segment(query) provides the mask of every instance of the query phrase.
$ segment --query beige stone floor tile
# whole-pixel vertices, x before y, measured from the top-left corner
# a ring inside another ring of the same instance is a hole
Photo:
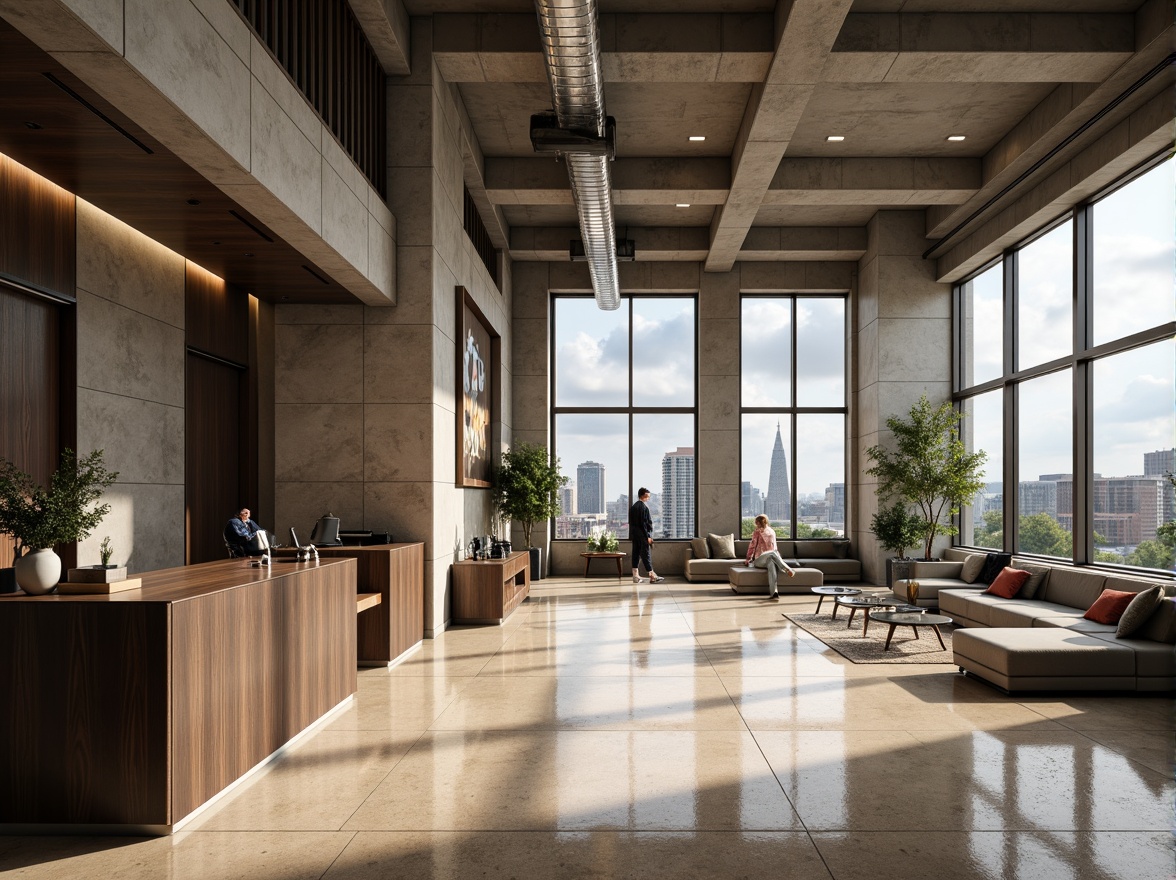
[[[994,700],[987,692],[970,693],[970,682],[948,674],[910,678],[903,681],[936,683],[921,693],[902,687],[888,677],[746,677],[720,676],[748,727],[754,730],[834,729],[839,730],[894,730],[1065,729],[1015,702]],[[953,693],[950,683],[958,679],[959,687],[950,700],[942,696]]]
[[[712,880],[737,877],[749,880],[777,880],[782,876],[797,880],[831,880],[829,874],[807,834],[796,832],[683,833],[595,831],[591,832],[511,832],[489,833],[463,832],[359,832],[323,880],[386,880],[390,878],[413,878],[417,880],[454,880],[460,878],[609,878],[613,880],[647,880],[651,878],[674,878],[678,880]]]
[[[1070,731],[824,731],[752,731],[808,830],[884,831],[1033,830],[1159,830],[1169,826],[1173,786],[1168,778]]]
[[[337,716],[325,729],[331,730],[423,730],[428,728],[465,687],[475,680],[474,676],[456,677],[395,676],[388,670],[375,670],[376,674],[360,676],[358,689],[352,706]]]
[[[250,831],[335,831],[341,827],[417,741],[422,734],[417,732],[323,730],[277,759],[255,778],[201,815],[187,827],[193,830]]]
[[[42,837],[0,838],[0,875],[31,880],[80,880],[84,878],[116,878],[120,880],[307,880],[318,880],[354,837],[351,833],[329,832],[200,832],[182,832],[171,837],[137,840],[132,838]]]
[[[1116,731],[1097,730],[1099,731],[1082,731],[1088,738],[1144,766],[1170,777],[1176,764],[1176,752],[1174,748],[1173,733],[1166,731],[1148,731],[1144,730]]]
[[[744,610],[736,610],[727,612],[710,612],[689,617],[692,630],[699,643],[708,647],[750,643],[761,644],[786,640],[799,648],[818,652],[826,650],[826,646],[817,638],[786,620],[778,613],[762,613]]]
[[[1132,693],[1092,696],[1075,696],[1013,697],[1041,714],[1075,730],[1131,730],[1176,731],[1176,715],[1172,696],[1167,694],[1156,695]]]
[[[750,733],[731,731],[431,731],[416,744],[345,826],[348,830],[630,830],[634,831],[709,830],[799,830],[798,819]]]
[[[747,729],[723,685],[714,677],[654,677],[650,676],[604,677],[562,675],[555,677],[482,676],[462,690],[431,727],[436,730],[592,729],[597,730],[742,730]]]
[[[905,880],[1123,880],[1159,880],[1173,876],[1173,854],[1171,837],[1164,833],[1126,832],[1087,832],[1015,833],[1011,832],[813,833],[812,838],[836,880],[877,880],[881,878],[901,878]]]

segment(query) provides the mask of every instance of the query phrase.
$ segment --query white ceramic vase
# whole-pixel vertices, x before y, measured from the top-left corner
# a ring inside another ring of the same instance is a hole
[[[60,557],[51,549],[39,549],[27,553],[14,563],[16,582],[28,595],[44,595],[52,592],[60,581],[62,565]]]

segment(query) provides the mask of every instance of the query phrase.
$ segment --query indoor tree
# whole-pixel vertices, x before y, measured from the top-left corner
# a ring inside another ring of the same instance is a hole
[[[505,517],[517,521],[522,526],[525,545],[530,548],[533,528],[536,523],[560,514],[558,492],[569,480],[560,473],[558,457],[550,457],[548,448],[543,445],[522,442],[502,453],[501,465],[494,474],[494,490],[496,497],[496,507]]]
[[[883,503],[895,500],[913,508],[921,519],[920,532],[924,547],[924,559],[931,559],[933,543],[939,534],[950,535],[959,533],[953,519],[963,501],[973,498],[983,487],[982,467],[987,458],[985,451],[969,452],[958,431],[964,413],[956,411],[949,401],[934,408],[924,393],[911,409],[907,418],[889,417],[886,424],[893,437],[893,444],[871,446],[866,453],[874,465],[865,472],[878,479],[877,495]]]

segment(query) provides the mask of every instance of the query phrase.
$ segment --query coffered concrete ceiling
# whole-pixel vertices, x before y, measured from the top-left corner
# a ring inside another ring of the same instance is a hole
[[[1093,135],[1119,120],[1098,112],[1169,52],[1173,31],[1168,0],[780,0],[602,0],[600,26],[607,110],[617,121],[617,158],[613,166],[615,219],[637,243],[638,259],[702,259],[711,271],[727,270],[736,259],[855,259],[864,226],[879,208],[926,209],[929,243],[962,223],[975,223],[1003,188],[1089,123]],[[457,87],[482,155],[469,186],[506,226],[496,231],[517,259],[564,259],[576,222],[565,170],[557,160],[535,157],[529,137],[529,116],[552,105],[531,0],[404,0],[410,15],[431,15],[434,57],[440,76]]]

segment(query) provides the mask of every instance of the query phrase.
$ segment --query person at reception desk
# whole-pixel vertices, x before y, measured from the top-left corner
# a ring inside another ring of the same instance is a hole
[[[265,552],[265,548],[257,538],[257,534],[263,530],[259,524],[250,519],[251,511],[247,508],[242,508],[235,517],[230,518],[224,529],[224,539],[233,556],[262,556]]]

